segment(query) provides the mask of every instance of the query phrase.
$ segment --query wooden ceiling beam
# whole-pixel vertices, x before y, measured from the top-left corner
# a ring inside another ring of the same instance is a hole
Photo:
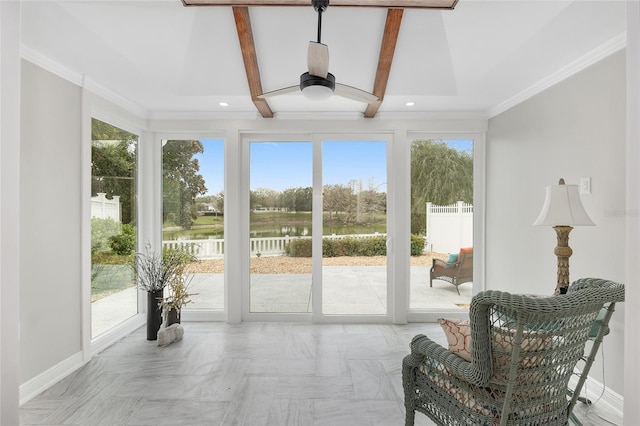
[[[454,8],[458,0],[330,0],[330,6],[369,7],[396,8],[450,9]],[[233,6],[238,7],[261,6],[311,6],[311,0],[181,0],[185,6]]]
[[[249,14],[248,7],[233,7],[233,12],[238,36],[245,67],[251,98],[257,109],[264,118],[273,118],[273,113],[265,99],[257,98],[263,93],[255,46],[250,19]]]
[[[383,38],[381,45],[377,70],[372,93],[379,98],[373,103],[368,104],[364,114],[364,118],[374,118],[383,101],[390,73],[403,14],[403,9],[388,9]]]

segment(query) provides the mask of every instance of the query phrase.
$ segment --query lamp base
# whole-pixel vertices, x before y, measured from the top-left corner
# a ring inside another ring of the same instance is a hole
[[[570,283],[569,278],[569,258],[572,254],[572,249],[568,246],[569,234],[574,227],[568,226],[554,226],[553,228],[557,234],[557,245],[554,250],[554,253],[557,257],[557,285],[554,294],[564,294],[566,293]]]

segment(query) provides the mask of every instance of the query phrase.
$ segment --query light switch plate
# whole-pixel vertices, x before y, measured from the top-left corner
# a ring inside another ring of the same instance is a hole
[[[580,187],[579,191],[581,195],[587,195],[591,193],[591,179],[590,177],[586,177],[584,178],[580,178]]]

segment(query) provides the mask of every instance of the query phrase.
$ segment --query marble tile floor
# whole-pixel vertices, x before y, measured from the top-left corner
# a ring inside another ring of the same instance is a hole
[[[408,344],[414,335],[422,333],[440,341],[446,341],[438,324],[378,325],[351,324],[253,323],[231,324],[211,322],[186,322],[184,340],[162,348],[146,340],[143,327],[97,355],[87,364],[21,407],[21,425],[195,425],[298,426],[395,426],[405,423],[401,377],[401,360],[408,352]],[[622,420],[596,406],[586,413],[584,405],[577,410],[585,426],[607,425],[602,418],[611,419],[614,425]],[[418,413],[416,426],[429,426],[434,424]]]

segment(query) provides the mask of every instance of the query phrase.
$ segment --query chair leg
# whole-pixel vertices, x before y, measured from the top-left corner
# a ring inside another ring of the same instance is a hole
[[[416,359],[409,362],[406,360],[410,357],[404,357],[402,365],[402,381],[404,393],[405,421],[405,426],[414,426],[415,420],[415,411],[413,402],[415,397],[414,379],[415,371],[415,367],[411,367],[411,364],[416,364]]]
[[[432,287],[432,281],[433,279],[430,275],[430,287]]]
[[[415,422],[415,410],[407,408],[406,407],[405,426],[414,426]]]
[[[455,285],[456,290],[458,294],[459,296],[460,294],[459,289],[459,285]]]

